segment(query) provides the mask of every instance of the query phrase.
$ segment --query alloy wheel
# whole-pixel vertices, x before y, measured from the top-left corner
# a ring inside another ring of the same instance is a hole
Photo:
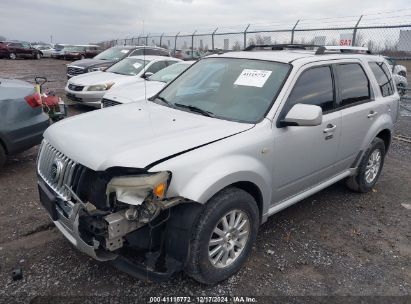
[[[371,154],[368,160],[367,166],[366,167],[365,176],[366,182],[370,184],[374,181],[378,174],[381,166],[381,152],[379,149],[375,149]]]
[[[238,210],[232,210],[222,217],[218,222],[211,234],[208,248],[209,252],[208,253],[209,259],[213,266],[220,268],[224,268],[230,265],[236,261],[245,247],[249,238],[250,230],[250,221],[248,215],[244,211]]]

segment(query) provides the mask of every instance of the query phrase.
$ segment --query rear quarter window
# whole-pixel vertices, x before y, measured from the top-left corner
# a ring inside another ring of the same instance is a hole
[[[391,75],[387,66],[384,62],[369,62],[369,65],[377,81],[381,93],[383,97],[389,96],[394,94],[395,91],[393,81]]]

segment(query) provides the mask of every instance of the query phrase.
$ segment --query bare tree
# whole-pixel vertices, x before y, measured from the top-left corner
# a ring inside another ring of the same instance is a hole
[[[254,38],[252,37],[251,36],[248,40],[248,44],[247,42],[248,46],[253,45],[257,44],[256,43]]]
[[[241,50],[241,45],[239,41],[237,40],[236,40],[233,45],[232,48],[232,50],[236,51]]]
[[[256,43],[257,45],[261,45],[265,44],[264,41],[263,37],[259,34],[258,34],[254,37],[256,37]]]

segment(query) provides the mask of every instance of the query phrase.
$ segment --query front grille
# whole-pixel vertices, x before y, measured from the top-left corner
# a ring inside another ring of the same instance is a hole
[[[67,69],[67,74],[71,76],[74,76],[82,74],[86,71],[84,70],[86,69],[77,67],[72,67],[68,66]]]
[[[67,201],[70,197],[70,193],[66,186],[67,186],[73,189],[77,188],[80,174],[86,168],[70,159],[62,153],[50,145],[47,141],[43,140],[39,152],[37,164],[37,170],[42,179],[62,198]]]
[[[84,87],[85,86],[78,86],[73,84],[69,84],[68,87],[70,90],[75,91],[82,91]]]
[[[119,105],[122,103],[115,101],[108,99],[103,98],[102,101],[103,108]]]

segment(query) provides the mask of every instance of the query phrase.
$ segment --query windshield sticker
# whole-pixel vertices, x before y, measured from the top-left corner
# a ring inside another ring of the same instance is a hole
[[[142,64],[137,62],[133,64],[133,67],[137,69],[141,67]]]
[[[235,85],[248,86],[258,87],[262,88],[269,77],[273,71],[261,70],[244,69],[234,83]]]
[[[121,53],[127,54],[129,51],[130,50],[121,50]]]

